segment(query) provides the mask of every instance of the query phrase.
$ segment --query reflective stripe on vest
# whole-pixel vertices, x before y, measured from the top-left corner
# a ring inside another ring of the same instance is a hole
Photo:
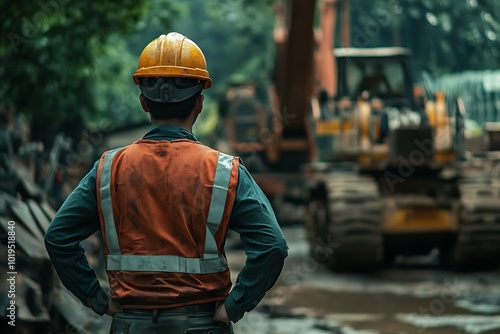
[[[107,270],[165,272],[197,274],[222,272],[228,268],[227,262],[223,255],[219,255],[215,237],[221,223],[226,201],[232,166],[233,157],[219,152],[207,221],[204,253],[203,258],[188,258],[170,255],[137,255],[121,254],[113,215],[110,184],[113,158],[121,148],[107,153],[102,164],[100,178],[100,201],[104,222],[109,255],[107,255]]]

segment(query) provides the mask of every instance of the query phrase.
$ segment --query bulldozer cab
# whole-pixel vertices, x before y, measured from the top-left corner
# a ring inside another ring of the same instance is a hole
[[[407,107],[413,110],[414,104],[411,73],[409,61],[412,53],[407,49],[396,47],[389,48],[374,48],[370,49],[348,48],[341,48],[334,51],[337,60],[338,76],[337,98],[343,98],[347,97],[351,100],[356,100],[363,95],[367,98],[377,98],[383,100],[385,104],[400,108]]]
[[[407,49],[396,47],[366,49],[354,48],[335,48],[334,53],[337,64],[337,92],[332,107],[327,107],[327,111],[316,112],[315,133],[319,161],[357,161],[367,168],[396,159],[400,156],[407,156],[409,152],[403,152],[399,144],[410,147],[410,154],[414,148],[413,145],[406,145],[418,139],[432,141],[432,130],[426,123],[426,115],[420,110],[416,111],[414,107],[413,86],[410,64],[411,52]]]

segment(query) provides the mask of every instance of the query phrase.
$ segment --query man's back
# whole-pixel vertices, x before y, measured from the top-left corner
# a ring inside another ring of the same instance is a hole
[[[172,141],[142,139],[124,148],[108,152],[101,158],[97,173],[98,200],[101,216],[101,227],[108,263],[108,276],[116,297],[123,308],[144,308],[149,309],[181,306],[225,299],[231,284],[227,263],[222,256],[224,241],[236,194],[239,159],[222,154],[193,140],[179,139]],[[139,268],[125,266],[125,256],[131,257],[141,255]],[[115,229],[119,246],[112,252],[109,231]],[[106,208],[111,204],[113,224],[106,221]],[[109,262],[121,262],[111,269]],[[206,251],[211,241],[215,249]],[[105,194],[109,185],[109,195]],[[135,291],[142,291],[139,296]]]

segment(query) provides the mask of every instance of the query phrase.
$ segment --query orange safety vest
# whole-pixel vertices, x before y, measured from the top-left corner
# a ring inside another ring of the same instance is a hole
[[[216,151],[197,142],[183,139],[172,141],[139,140],[124,148],[108,151],[101,157],[97,171],[97,200],[109,282],[112,295],[124,308],[148,309],[167,308],[203,303],[225,299],[231,287],[230,275],[223,247],[235,198],[238,179],[239,159]]]

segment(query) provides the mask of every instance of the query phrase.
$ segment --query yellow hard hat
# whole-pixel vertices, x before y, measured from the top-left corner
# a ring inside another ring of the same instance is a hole
[[[204,55],[200,48],[191,40],[179,33],[175,32],[171,32],[166,35],[161,35],[146,46],[140,56],[138,64],[138,69],[133,76],[134,83],[139,84],[139,79],[145,77],[173,77],[198,79],[204,81],[204,89],[210,88],[212,84],[212,80],[210,79]]]

